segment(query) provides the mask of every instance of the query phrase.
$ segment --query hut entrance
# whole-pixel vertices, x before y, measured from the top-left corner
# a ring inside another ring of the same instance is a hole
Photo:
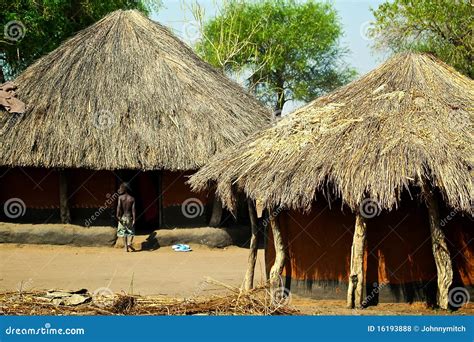
[[[161,223],[161,216],[162,212],[161,207],[161,201],[160,197],[161,193],[161,171],[140,171],[122,170],[117,173],[117,183],[125,182],[129,183],[132,194],[136,200],[136,234],[147,234],[160,227]]]

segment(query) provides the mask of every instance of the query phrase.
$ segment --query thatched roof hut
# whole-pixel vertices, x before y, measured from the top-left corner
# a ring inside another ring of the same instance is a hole
[[[26,104],[26,112],[20,115],[0,110],[0,167],[9,171],[2,170],[0,203],[12,198],[21,198],[27,208],[55,210],[59,207],[65,213],[63,221],[69,221],[67,213],[60,204],[67,200],[72,208],[83,209],[99,208],[110,202],[106,194],[114,193],[120,181],[130,181],[143,209],[142,219],[146,219],[156,226],[155,218],[167,208],[175,208],[169,216],[181,215],[180,204],[194,196],[185,183],[187,176],[208,161],[212,155],[229,147],[270,123],[271,115],[267,109],[237,84],[202,60],[188,47],[163,26],[150,20],[139,12],[118,10],[93,25],[83,30],[29,67],[14,80],[17,98]],[[206,197],[199,197],[201,206],[206,205]],[[197,214],[201,214],[205,211],[201,207]]]
[[[27,111],[20,121],[7,112],[0,112],[0,128],[2,132],[0,166],[81,167],[92,169],[190,170],[199,168],[214,154],[234,144],[268,123],[270,115],[262,105],[239,86],[196,56],[192,50],[161,25],[150,20],[139,12],[118,10],[80,32],[49,54],[40,59],[15,79],[18,98],[27,104]]]
[[[197,191],[217,182],[217,192],[228,207],[233,209],[235,189],[243,190],[250,198],[263,204],[269,211],[273,240],[266,252],[273,265],[269,277],[274,282],[285,267],[286,278],[305,293],[315,291],[319,294],[332,288],[334,297],[341,286],[347,286],[349,307],[363,306],[363,284],[390,284],[391,291],[398,291],[409,295],[408,301],[429,297],[427,290],[434,279],[438,279],[438,303],[443,309],[451,304],[448,291],[453,283],[474,284],[473,268],[467,266],[474,254],[472,223],[474,192],[474,82],[430,55],[406,53],[397,55],[359,79],[298,109],[271,127],[255,134],[243,142],[216,156],[191,178],[190,184]],[[346,247],[350,241],[347,233],[356,221],[351,248]],[[391,299],[399,300],[401,295],[392,295]],[[377,295],[381,289],[374,285]]]
[[[402,192],[421,179],[426,178],[439,188],[445,200],[452,208],[472,213],[471,203],[474,197],[474,186],[472,172],[474,164],[474,82],[429,55],[399,54],[361,78],[296,110],[272,127],[260,132],[214,158],[190,180],[195,189],[206,187],[209,181],[218,181],[218,192],[230,208],[232,196],[231,184],[235,184],[253,199],[259,199],[266,207],[281,206],[297,209],[309,209],[313,201],[323,194],[329,199],[338,197],[355,210],[364,198],[374,199],[383,209],[392,209],[398,205]]]

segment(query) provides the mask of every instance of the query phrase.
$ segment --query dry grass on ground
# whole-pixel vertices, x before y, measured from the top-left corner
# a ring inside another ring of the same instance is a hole
[[[215,295],[203,298],[199,297],[187,299],[180,299],[163,296],[132,296],[124,294],[96,295],[88,293],[80,294],[86,299],[84,303],[77,305],[63,305],[56,302],[44,291],[27,292],[23,293],[17,292],[8,292],[0,294],[0,314],[9,315],[292,315],[300,313],[295,309],[289,306],[284,298],[277,303],[266,286],[260,286],[250,291],[243,292],[238,288],[218,283],[227,290],[225,295]]]

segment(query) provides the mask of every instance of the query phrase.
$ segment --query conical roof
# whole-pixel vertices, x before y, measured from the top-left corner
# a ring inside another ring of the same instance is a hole
[[[217,182],[218,192],[228,206],[232,207],[232,184],[243,190],[252,198],[261,200],[265,206],[280,206],[308,210],[318,195],[324,194],[328,198],[340,198],[355,211],[364,199],[370,198],[382,208],[391,209],[398,204],[403,190],[418,185],[420,179],[426,179],[439,189],[448,205],[456,209],[471,212],[474,195],[473,167],[474,163],[474,82],[430,55],[406,53],[397,55],[361,78],[293,112],[275,125],[252,136],[242,143],[216,156],[190,180],[194,189],[200,189],[212,182]]]
[[[269,123],[270,114],[256,99],[248,94],[239,86],[196,56],[193,51],[161,25],[153,22],[137,11],[119,11],[110,14],[95,24],[85,29],[33,64],[14,81],[18,88],[16,96],[27,104],[27,111],[21,118],[5,112],[0,112],[1,149],[0,166],[81,167],[96,169],[157,169],[186,170],[199,168],[214,154],[234,144]]]

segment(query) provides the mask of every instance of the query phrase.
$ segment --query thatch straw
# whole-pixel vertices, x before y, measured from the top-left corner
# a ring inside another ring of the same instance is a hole
[[[237,288],[226,285],[227,290],[226,294],[207,297],[201,297],[182,299],[173,298],[162,296],[134,296],[123,294],[116,294],[108,296],[104,296],[76,306],[55,305],[45,297],[43,291],[17,293],[13,292],[0,293],[0,314],[7,315],[136,315],[291,315],[300,313],[285,301],[279,302],[272,300],[271,292],[267,286],[261,285],[249,291],[242,291]]]
[[[162,26],[153,22],[138,12],[121,10],[112,13],[78,34],[32,65],[15,80],[18,98],[26,103],[27,111],[21,118],[0,110],[0,166],[77,167],[96,169],[155,169],[186,170],[199,168],[214,154],[234,144],[269,123],[270,113],[256,100],[235,83],[200,59],[188,47]]]
[[[416,185],[420,179],[426,178],[439,188],[447,204],[456,209],[472,213],[472,202],[474,198],[473,174],[474,156],[473,122],[474,118],[474,82],[443,63],[428,55],[412,54],[399,54],[361,78],[305,106],[284,118],[273,127],[260,132],[238,145],[216,156],[189,181],[196,191],[217,181],[217,191],[228,207],[233,208],[232,184],[243,190],[252,198],[259,199],[267,207],[280,205],[289,208],[308,210],[318,194],[331,198],[338,197],[355,210],[364,198],[370,198],[378,202],[381,208],[391,209],[398,204],[403,190]]]

